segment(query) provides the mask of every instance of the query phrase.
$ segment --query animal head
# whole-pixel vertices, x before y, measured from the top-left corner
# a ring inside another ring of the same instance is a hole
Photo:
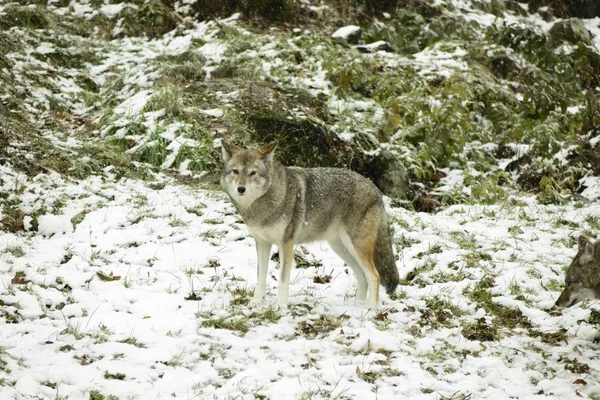
[[[566,272],[565,281],[565,288],[559,297],[555,304],[561,307],[569,307],[585,299],[600,299],[600,241],[593,243],[585,236],[581,235],[578,240],[579,246],[577,253]]]
[[[258,198],[265,194],[269,188],[271,183],[271,168],[273,161],[274,152],[278,142],[272,142],[257,149],[239,149],[222,138],[222,156],[224,164],[220,181],[222,186],[236,204],[242,207],[248,207]]]

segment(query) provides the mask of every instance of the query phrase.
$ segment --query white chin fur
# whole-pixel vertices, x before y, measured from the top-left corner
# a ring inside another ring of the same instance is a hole
[[[576,300],[576,302],[580,302],[584,300],[592,299],[596,299],[597,298],[595,293],[594,290],[588,289],[581,289],[579,292],[571,297],[571,300]]]
[[[250,206],[256,199],[256,197],[248,193],[241,194],[237,193],[235,193],[233,197],[236,203],[244,208]]]

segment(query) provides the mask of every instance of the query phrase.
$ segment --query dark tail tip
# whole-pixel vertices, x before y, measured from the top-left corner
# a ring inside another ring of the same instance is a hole
[[[395,292],[399,284],[399,281],[395,281],[393,282],[387,282],[384,286],[386,290],[386,293],[389,295]]]

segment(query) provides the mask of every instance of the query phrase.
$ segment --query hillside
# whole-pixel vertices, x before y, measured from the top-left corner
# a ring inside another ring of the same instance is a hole
[[[600,327],[600,304],[590,300],[565,310],[552,306],[563,286],[565,269],[577,252],[577,236],[600,237],[600,12],[593,1],[433,0],[303,0],[211,1],[146,1],[57,0],[0,3],[0,398],[73,399],[251,398],[353,399],[600,398],[600,357],[595,339]],[[254,242],[217,183],[222,137],[250,146],[280,140],[277,157],[286,165],[347,167],[371,178],[386,195],[402,282],[397,292],[384,298],[381,311],[369,311],[354,301],[355,278],[324,243],[299,247],[292,279],[290,311],[275,308],[278,260],[271,261],[267,306],[256,309],[248,305],[257,279]]]

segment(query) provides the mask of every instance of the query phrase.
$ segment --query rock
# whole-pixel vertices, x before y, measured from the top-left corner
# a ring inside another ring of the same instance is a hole
[[[508,55],[496,55],[491,58],[491,69],[494,74],[495,75],[505,79],[512,74],[519,73],[520,69],[519,65]]]
[[[349,25],[338,29],[337,31],[332,34],[332,38],[336,41],[343,44],[358,44],[362,34],[362,29],[358,26],[353,25]]]
[[[576,18],[572,18],[570,19],[556,22],[549,31],[551,37],[555,39],[569,42],[575,44],[582,43],[589,44],[591,39],[590,34],[581,20]]]
[[[373,53],[379,51],[393,52],[394,51],[393,47],[386,42],[384,41],[379,41],[364,45],[360,45],[356,46],[356,49],[363,53]]]

